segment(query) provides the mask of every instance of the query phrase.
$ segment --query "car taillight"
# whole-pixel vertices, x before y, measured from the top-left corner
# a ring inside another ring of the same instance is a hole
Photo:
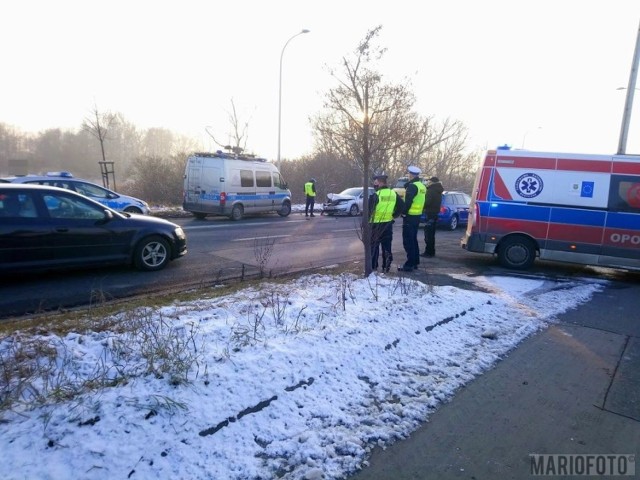
[[[226,199],[227,197],[225,192],[221,192],[220,197],[220,205],[223,206],[226,204]]]
[[[441,206],[440,211],[441,214],[445,214],[447,211],[448,210],[447,207],[443,206]]]

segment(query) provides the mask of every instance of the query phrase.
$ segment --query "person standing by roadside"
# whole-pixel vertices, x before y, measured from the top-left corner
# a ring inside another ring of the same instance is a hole
[[[316,182],[315,178],[310,178],[310,180],[304,185],[304,189],[306,198],[305,209],[305,217],[314,217],[315,196],[316,196],[315,182]]]
[[[441,207],[443,188],[442,184],[437,177],[433,176],[428,180],[424,208],[426,223],[424,228],[425,250],[420,256],[429,258],[435,256],[435,239],[438,216]]]
[[[382,251],[382,271],[388,273],[393,260],[392,249],[393,230],[394,218],[398,217],[404,209],[404,202],[397,193],[388,187],[387,183],[388,175],[378,175],[374,177],[373,187],[375,191],[369,198],[369,222],[371,225],[371,252],[372,270],[376,271],[378,267],[380,248]]]
[[[403,222],[403,246],[407,255],[407,259],[403,266],[398,267],[399,271],[409,272],[417,269],[419,264],[419,256],[420,252],[417,235],[426,195],[426,188],[419,177],[421,170],[415,166],[408,166],[408,173],[409,180],[405,185],[405,204]]]

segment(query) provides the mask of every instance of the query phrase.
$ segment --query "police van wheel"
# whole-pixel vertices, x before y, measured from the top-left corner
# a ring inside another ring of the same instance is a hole
[[[291,212],[291,207],[290,203],[287,202],[283,204],[281,208],[277,213],[282,217],[284,217],[288,216]]]
[[[236,205],[232,208],[231,215],[231,219],[235,221],[240,221],[243,217],[243,207],[240,205]]]
[[[523,270],[530,268],[536,257],[536,249],[534,244],[529,238],[522,236],[512,236],[503,240],[498,247],[498,259],[502,266],[512,269]]]

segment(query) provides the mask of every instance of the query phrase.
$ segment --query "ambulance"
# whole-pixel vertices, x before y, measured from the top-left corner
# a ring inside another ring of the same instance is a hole
[[[218,151],[214,153],[196,153],[188,157],[185,168],[183,200],[183,210],[191,212],[197,219],[203,219],[209,215],[220,215],[227,216],[234,220],[240,220],[247,214],[254,214],[274,212],[283,217],[289,216],[291,209],[291,193],[275,165],[252,155],[237,155]]]
[[[640,270],[640,156],[626,155],[602,155],[538,152],[501,148],[488,151],[475,180],[467,230],[460,244],[467,251],[494,254],[503,266],[514,269],[528,269],[536,259],[636,270]]]

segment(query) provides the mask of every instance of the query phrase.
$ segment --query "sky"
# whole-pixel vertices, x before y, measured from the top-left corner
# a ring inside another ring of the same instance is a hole
[[[97,370],[130,376],[130,381],[76,399],[31,409],[18,405],[0,416],[0,479],[165,479],[169,478],[270,479],[337,479],[364,467],[372,449],[407,437],[465,384],[487,371],[528,337],[547,327],[558,315],[585,302],[607,282],[580,278],[544,280],[539,278],[488,276],[454,278],[470,283],[468,288],[429,285],[404,277],[374,274],[367,279],[350,275],[315,274],[285,283],[266,283],[219,297],[148,308],[137,315],[148,320],[136,335],[114,332],[74,332],[61,337],[43,332],[39,338],[58,352],[57,368],[51,372],[49,389],[65,377],[77,382],[93,378]],[[172,386],[171,375],[143,375],[141,348],[168,331],[170,325],[178,342],[167,342],[166,351],[182,352],[181,358],[192,360],[187,383]],[[128,324],[135,315],[125,311],[110,319],[114,325]],[[4,354],[15,344],[7,337],[0,342],[0,352]],[[45,386],[36,382],[34,392]]]
[[[95,0],[20,0],[0,5],[0,40],[3,46],[3,77],[0,92],[0,121],[30,132],[57,127],[77,129],[95,105],[102,111],[120,112],[129,121],[142,128],[163,127],[199,140],[204,150],[218,149],[204,129],[208,127],[222,143],[229,141],[231,102],[235,104],[240,119],[249,123],[247,150],[272,160],[277,157],[279,135],[282,159],[312,153],[313,143],[309,119],[322,110],[324,96],[337,82],[329,73],[351,54],[370,29],[382,24],[379,44],[388,50],[379,67],[384,79],[393,83],[408,81],[417,97],[416,111],[425,116],[460,120],[469,128],[469,150],[492,148],[505,144],[518,148],[583,153],[613,153],[617,150],[626,93],[617,89],[628,85],[640,21],[640,3],[636,0],[426,0],[418,4],[411,0],[294,1],[237,0],[224,2],[213,0],[114,0],[106,4]],[[640,154],[640,106],[634,106],[626,152]],[[305,28],[311,32],[291,38]],[[280,80],[282,85],[281,109],[279,105]]]

